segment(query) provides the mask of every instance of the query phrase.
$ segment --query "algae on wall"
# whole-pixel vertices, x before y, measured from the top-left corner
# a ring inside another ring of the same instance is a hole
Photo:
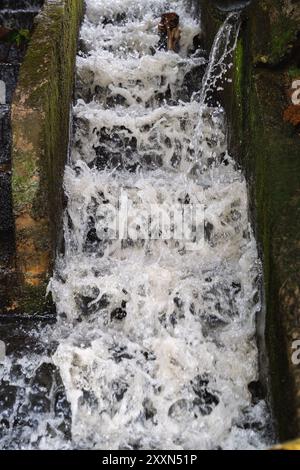
[[[300,136],[299,121],[288,122],[286,110],[291,105],[289,91],[293,80],[300,77],[300,4],[291,0],[253,0],[250,7],[244,11],[242,29],[234,56],[233,83],[225,89],[222,98],[230,124],[230,150],[243,168],[248,180],[251,209],[264,266],[264,285],[266,309],[265,337],[269,361],[273,407],[278,426],[279,437],[284,440],[300,436],[300,366],[292,363],[293,342],[300,339]],[[202,0],[203,18],[207,44],[210,44],[222,17],[211,1]]]
[[[61,228],[61,218],[63,207],[63,197],[62,178],[68,150],[70,115],[70,108],[73,92],[75,63],[79,25],[83,14],[83,0],[46,0],[43,10],[38,16],[30,44],[20,72],[20,76],[12,107],[13,157],[12,179],[16,232],[16,266],[18,282],[11,300],[11,309],[23,313],[32,313],[41,312],[48,308],[45,298],[46,285],[52,270],[58,238]]]

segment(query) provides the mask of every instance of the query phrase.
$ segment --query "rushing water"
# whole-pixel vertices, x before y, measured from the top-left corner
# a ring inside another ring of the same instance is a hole
[[[65,172],[65,191],[68,201],[65,216],[65,254],[57,260],[56,271],[50,285],[58,310],[58,324],[29,333],[35,346],[18,356],[9,356],[2,371],[2,390],[10,390],[10,406],[6,406],[2,421],[1,442],[4,448],[191,449],[261,448],[267,445],[268,411],[265,401],[257,394],[258,366],[255,320],[261,309],[259,292],[261,269],[247,211],[247,193],[245,179],[227,152],[225,116],[221,107],[207,107],[207,98],[213,87],[217,86],[216,77],[225,73],[224,60],[234,46],[239,24],[238,15],[231,15],[218,34],[208,65],[202,50],[194,48],[194,39],[200,32],[199,25],[181,1],[147,0],[86,0],[86,17],[81,30],[81,49],[77,63],[77,102],[74,108],[74,137],[70,159]],[[180,53],[157,51],[157,24],[161,14],[171,9],[180,14],[182,34]],[[173,213],[185,214],[188,235],[178,236],[181,221]],[[127,219],[130,229],[115,233],[113,213],[118,213],[118,229]],[[161,211],[164,222],[155,217],[157,209]],[[194,217],[193,208],[197,208],[199,217]]]

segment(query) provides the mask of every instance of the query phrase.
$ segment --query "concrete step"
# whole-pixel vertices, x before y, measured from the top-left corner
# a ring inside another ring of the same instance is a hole
[[[9,164],[11,159],[11,136],[10,113],[10,106],[0,106],[0,165],[5,165]],[[0,167],[1,172],[1,166]]]
[[[17,29],[17,30],[22,29],[31,29],[33,24],[34,19],[40,9],[36,8],[35,9],[25,10],[20,9],[16,10],[6,9],[0,10],[0,25],[6,28]]]

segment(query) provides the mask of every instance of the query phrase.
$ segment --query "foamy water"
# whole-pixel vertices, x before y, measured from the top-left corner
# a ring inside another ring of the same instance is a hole
[[[183,1],[88,0],[85,19],[81,31],[82,50],[77,59],[77,101],[74,107],[74,135],[71,159],[66,168],[64,185],[68,202],[65,217],[65,255],[57,259],[56,271],[50,286],[58,311],[58,323],[43,330],[43,341],[49,345],[49,354],[7,360],[3,377],[14,384],[11,374],[12,364],[20,364],[28,377],[45,361],[56,375],[56,381],[47,392],[52,403],[43,419],[33,407],[31,411],[35,426],[29,437],[23,427],[18,438],[26,448],[165,449],[263,448],[267,442],[266,433],[268,414],[266,402],[252,397],[248,385],[258,380],[258,361],[255,320],[261,309],[259,294],[261,278],[261,268],[249,220],[246,181],[227,152],[225,115],[221,107],[209,108],[201,101],[201,81],[207,62],[201,51],[193,49],[193,41],[200,31],[199,23],[185,10]],[[180,53],[157,51],[157,24],[161,13],[172,9],[180,15],[182,32]],[[129,220],[131,232],[125,237],[112,236],[112,213],[118,213],[124,199],[131,210]],[[177,227],[173,212],[175,207],[188,212],[187,223],[190,239],[174,237]],[[70,404],[68,434],[62,426],[67,414],[53,412],[58,388]],[[172,227],[157,226],[152,217],[146,231],[144,225],[153,207],[160,208],[167,220],[172,220]],[[14,433],[4,439],[5,446],[18,446]],[[202,216],[196,222],[190,212],[194,206],[200,209]],[[30,393],[32,378],[24,387],[26,396]],[[203,83],[211,85],[211,75],[205,75]],[[191,91],[196,76],[197,88]]]

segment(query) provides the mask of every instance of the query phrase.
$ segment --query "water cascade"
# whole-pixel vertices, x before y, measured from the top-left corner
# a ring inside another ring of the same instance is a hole
[[[194,39],[200,34],[200,25],[186,9],[183,1],[147,0],[86,0],[86,15],[81,31],[81,49],[77,62],[77,98],[73,112],[74,134],[64,182],[66,196],[64,256],[58,256],[55,273],[49,287],[57,304],[58,319],[56,324],[27,333],[30,345],[22,355],[8,355],[2,373],[1,389],[10,391],[10,404],[0,402],[3,412],[0,444],[4,448],[154,449],[230,449],[263,448],[269,444],[269,412],[258,382],[258,355],[256,341],[256,316],[261,310],[260,292],[261,266],[249,220],[246,181],[227,151],[225,115],[221,106],[209,106],[208,96],[226,72],[225,61],[233,50],[239,28],[239,16],[231,12],[218,34],[209,61]],[[159,17],[166,11],[176,11],[181,18],[181,52],[157,50]]]

